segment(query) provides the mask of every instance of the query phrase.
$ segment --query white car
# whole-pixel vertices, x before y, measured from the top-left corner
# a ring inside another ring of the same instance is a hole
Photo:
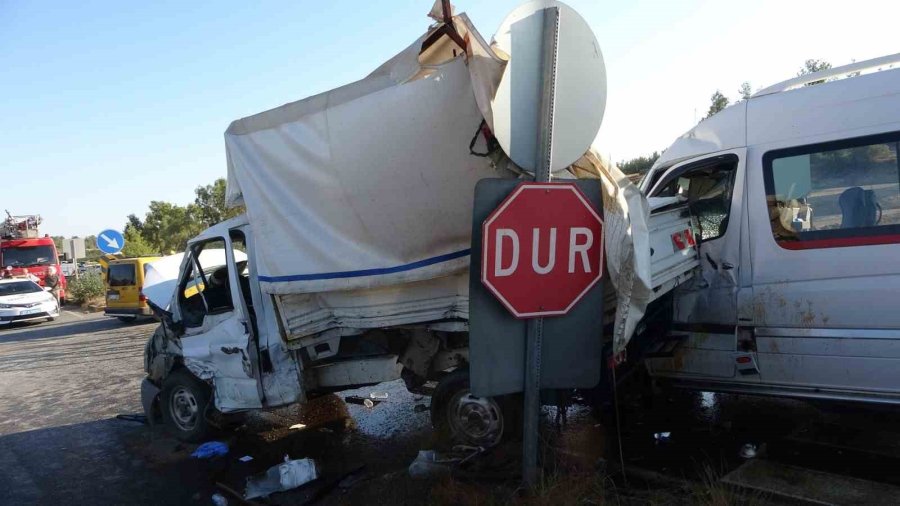
[[[0,325],[6,325],[14,322],[44,319],[51,321],[59,316],[60,309],[56,297],[31,280],[22,278],[0,279]]]

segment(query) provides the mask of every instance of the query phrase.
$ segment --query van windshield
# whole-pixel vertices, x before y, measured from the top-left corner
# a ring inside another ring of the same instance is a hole
[[[9,266],[14,267],[44,266],[49,265],[54,265],[58,262],[53,247],[48,245],[42,245],[38,246],[19,246],[2,249],[2,265],[4,268]]]
[[[135,264],[110,264],[108,273],[109,286],[132,286],[136,284],[135,275]]]

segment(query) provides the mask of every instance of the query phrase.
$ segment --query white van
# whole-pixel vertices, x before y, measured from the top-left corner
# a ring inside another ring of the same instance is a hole
[[[900,404],[900,133],[900,70],[889,66],[900,62],[900,53],[794,79],[769,87],[705,120],[674,142],[642,181],[642,190],[651,197],[680,196],[687,199],[700,224],[701,275],[674,293],[675,321],[667,340],[658,342],[645,362],[652,376],[678,386],[717,391]]]

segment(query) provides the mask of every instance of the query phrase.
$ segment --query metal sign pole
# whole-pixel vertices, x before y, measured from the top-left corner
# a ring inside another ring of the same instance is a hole
[[[526,336],[526,356],[524,390],[523,465],[523,479],[526,486],[533,487],[537,484],[540,472],[538,466],[540,410],[541,364],[543,329],[543,318],[535,318],[528,321]],[[551,7],[544,10],[543,19],[541,92],[540,113],[540,123],[537,156],[534,175],[536,182],[550,182],[551,175],[553,115],[559,23],[560,12],[558,7]]]

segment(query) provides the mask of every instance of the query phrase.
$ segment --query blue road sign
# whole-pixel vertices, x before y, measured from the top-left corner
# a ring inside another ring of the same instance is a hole
[[[118,253],[124,247],[125,241],[122,233],[111,229],[107,229],[99,233],[96,238],[97,242],[97,246],[103,253],[112,254]]]

